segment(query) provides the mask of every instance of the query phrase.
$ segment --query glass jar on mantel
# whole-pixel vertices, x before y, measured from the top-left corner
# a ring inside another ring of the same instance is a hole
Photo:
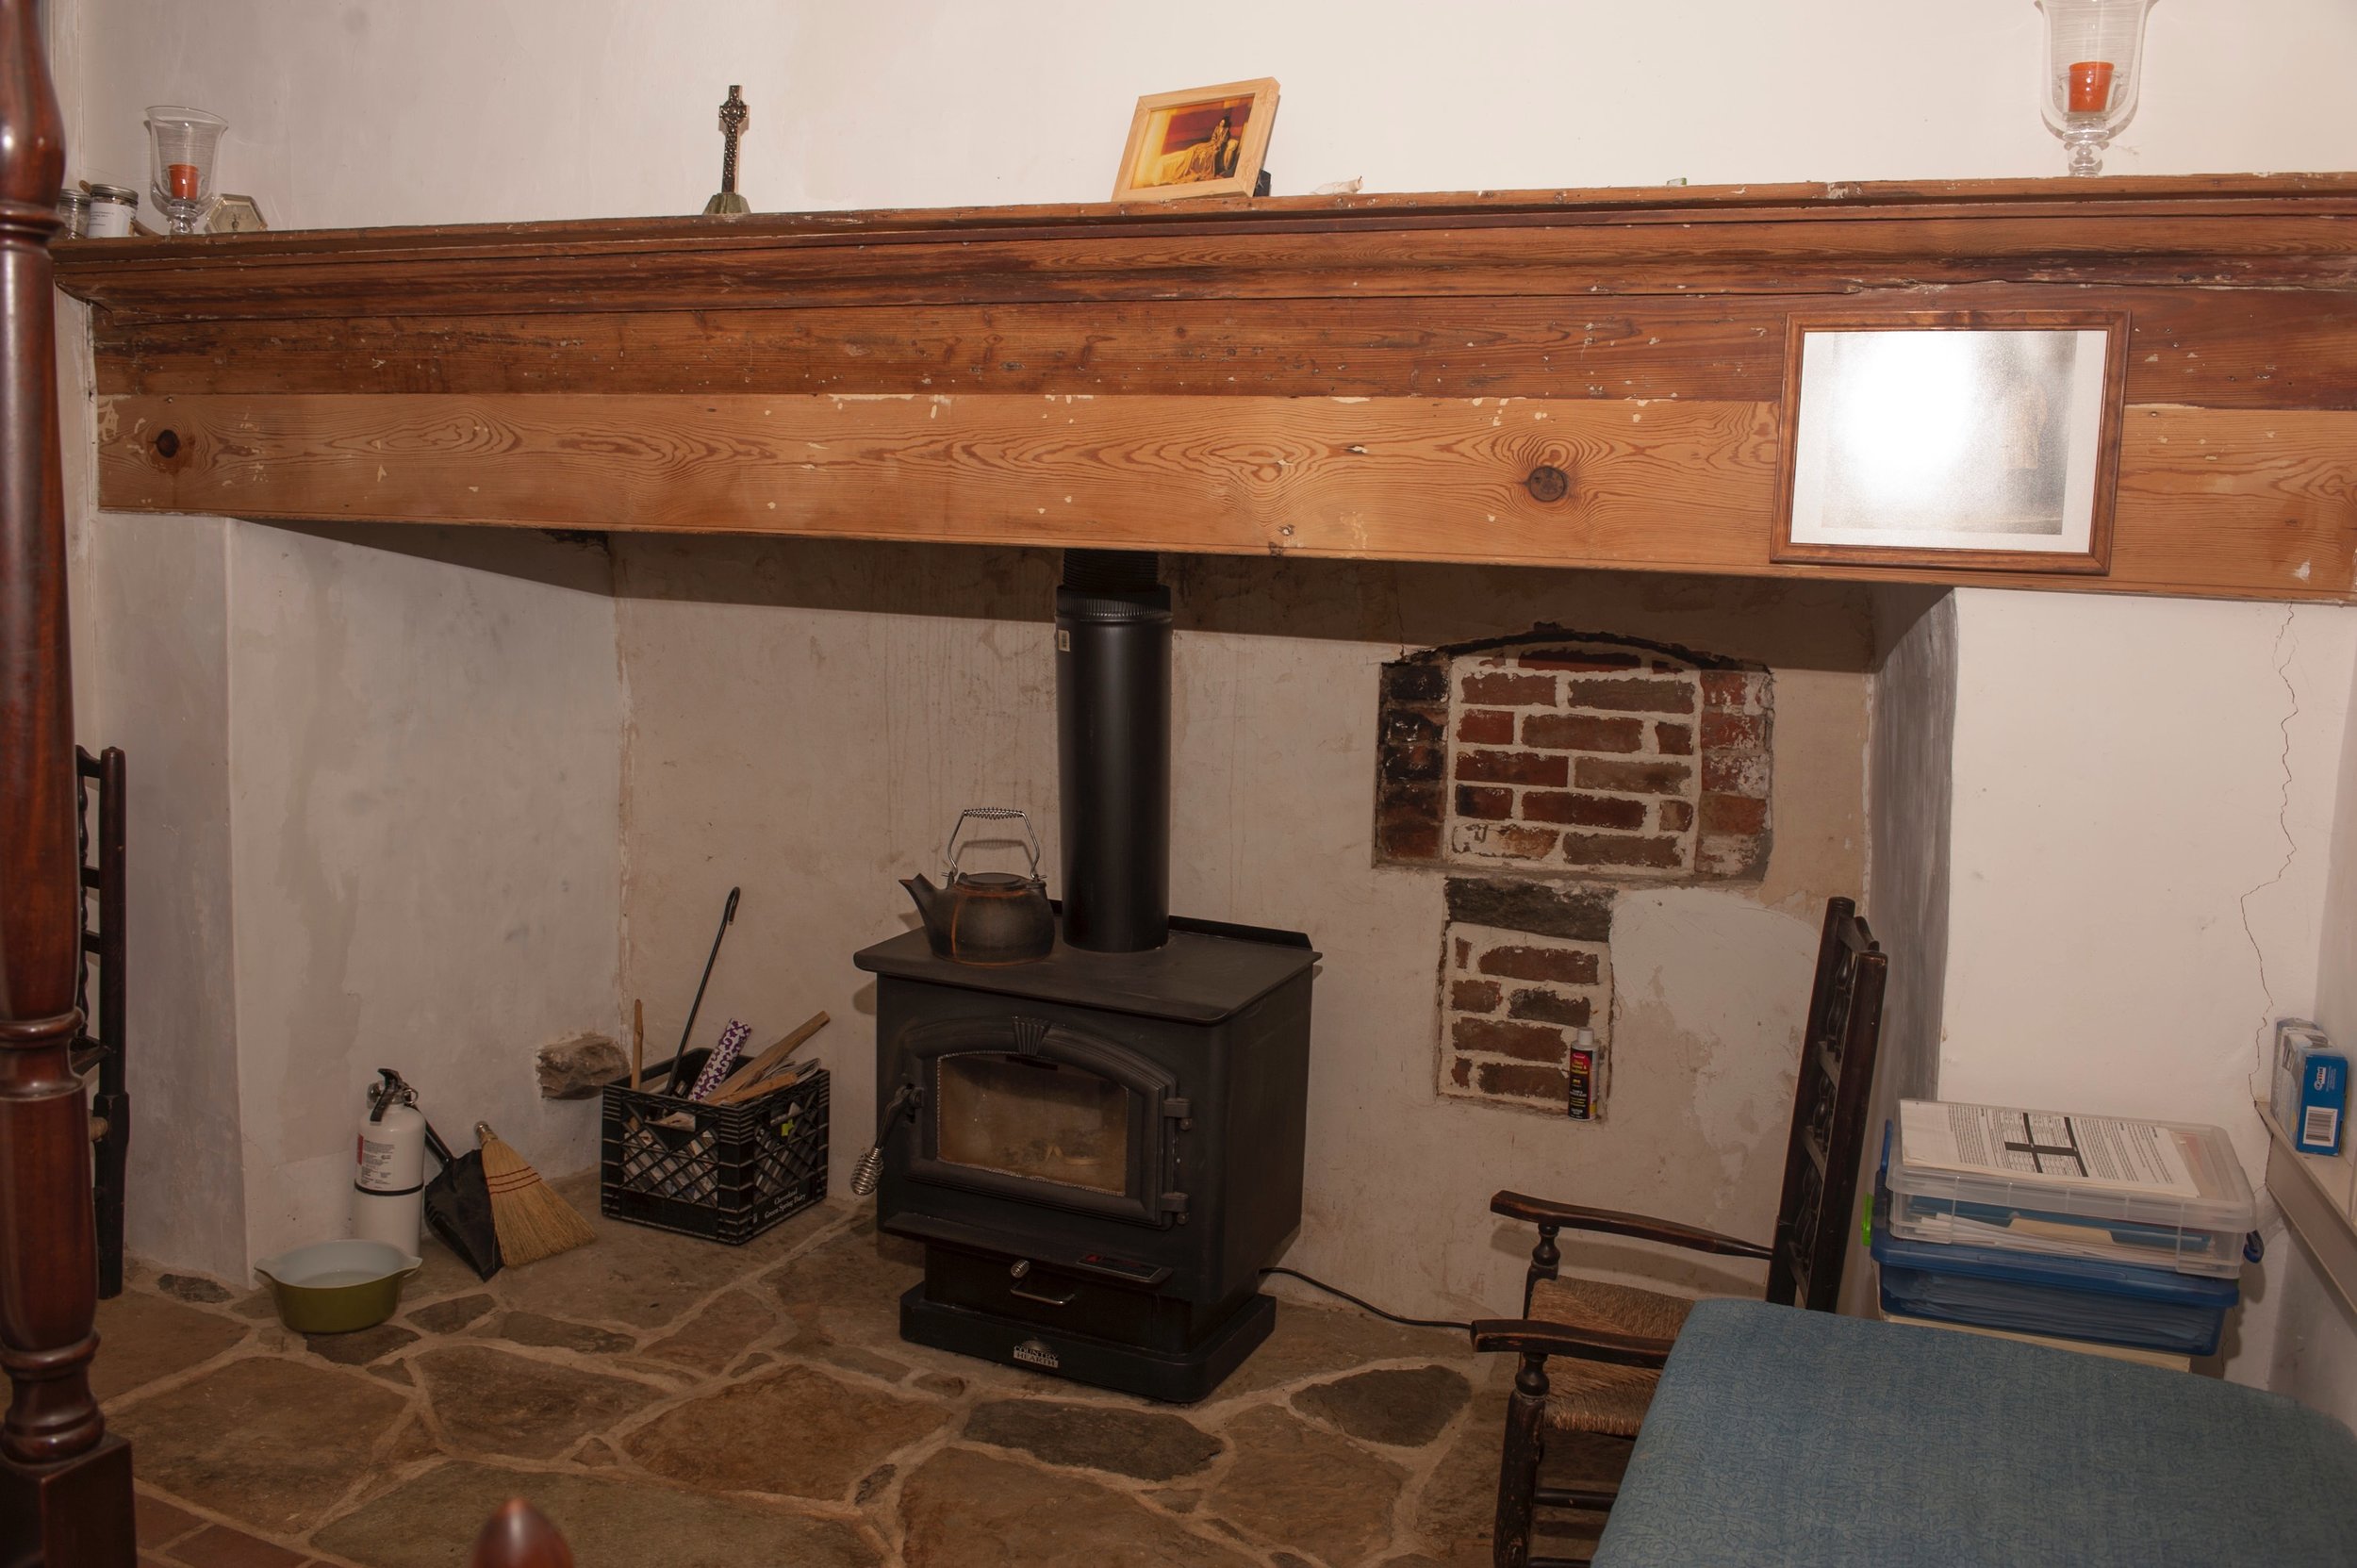
[[[2047,124],[2065,143],[2071,175],[2100,174],[2104,149],[2134,114],[2138,101],[2142,48],[2147,16],[2154,0],[2037,0],[2046,16],[2043,113]]]
[[[149,107],[146,121],[151,145],[151,197],[165,215],[173,235],[194,235],[202,230],[217,201],[214,166],[220,141],[228,123],[204,110],[174,106]]]

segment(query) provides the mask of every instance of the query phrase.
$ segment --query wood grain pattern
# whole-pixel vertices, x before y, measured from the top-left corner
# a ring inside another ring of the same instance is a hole
[[[2351,593],[2344,417],[2357,412],[2357,174],[1608,190],[663,219],[88,242],[65,260],[67,287],[93,302],[99,383],[110,418],[101,485],[108,505],[332,518],[1241,551],[2051,586],[2053,573],[1770,563],[1762,458],[1781,416],[1787,319],[1808,310],[2105,310],[2128,316],[2127,403],[2159,421],[2123,437],[2114,570],[2087,588],[2338,599]],[[1520,487],[1556,442],[1576,481],[1552,508]],[[177,457],[140,445],[165,427],[190,437]],[[2212,442],[2187,470],[2184,441]]]
[[[1772,413],[1767,404],[1436,400],[951,397],[685,398],[563,396],[471,398],[335,397],[103,400],[101,501],[109,507],[287,518],[408,519],[646,531],[771,532],[978,543],[1049,542],[1178,551],[1558,560],[1574,551],[1597,560],[1736,568],[1764,559],[1764,536],[1753,538],[1772,478]],[[1523,484],[1541,463],[1574,475],[1574,494],[1550,505],[1533,501]],[[157,436],[169,428],[175,456],[159,455]]]
[[[111,394],[355,392],[963,392],[1228,396],[1403,395],[1774,400],[1781,395],[1788,315],[1886,299],[1834,289],[1823,293],[1600,300],[1589,296],[1461,300],[1147,301],[1116,305],[858,307],[140,323],[101,315],[94,326],[98,390]],[[2128,401],[2253,407],[2357,408],[2357,292],[2089,287],[2064,291],[2064,307],[2126,312],[2131,323]],[[1904,290],[1890,308],[1997,310],[2054,307],[2052,289],[1990,283]]]
[[[1773,404],[1569,400],[1000,397],[333,396],[101,399],[100,499],[107,508],[308,520],[425,520],[635,531],[758,532],[912,540],[1441,560],[2053,586],[2043,575],[1777,565],[1769,560],[1777,428]],[[2336,600],[2357,591],[2357,411],[2217,410],[2146,404],[2125,419],[2112,571],[2099,586],[2118,591]],[[1533,501],[1523,482],[1542,462],[1573,475],[1572,495],[1553,504]],[[157,453],[161,431],[173,431],[175,456]]]
[[[1065,301],[1778,291],[1983,281],[2349,288],[2357,278],[2348,219],[2357,215],[2357,178],[2327,175],[1732,188],[1234,202],[1141,207],[1113,206],[767,216],[728,221],[668,219],[76,242],[61,261],[63,286],[124,319],[174,320],[553,312]]]

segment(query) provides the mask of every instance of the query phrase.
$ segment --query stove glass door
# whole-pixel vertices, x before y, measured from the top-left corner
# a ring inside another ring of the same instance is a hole
[[[976,1052],[942,1056],[937,1076],[937,1158],[950,1164],[1109,1195],[1126,1195],[1130,1183],[1129,1134],[1132,1118],[1131,1092],[1119,1082],[1065,1064],[1014,1055]]]
[[[1178,1152],[1170,1124],[1187,1114],[1173,1076],[1128,1047],[1087,1030],[1024,1016],[928,1020],[905,1031],[898,1045],[922,1094],[922,1136],[909,1157],[909,1174],[917,1180],[1160,1226],[1170,1225],[1187,1205],[1174,1185]]]

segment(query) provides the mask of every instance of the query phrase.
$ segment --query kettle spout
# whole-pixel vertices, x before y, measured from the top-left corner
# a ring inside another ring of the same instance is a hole
[[[902,879],[900,883],[909,893],[915,904],[920,917],[930,931],[934,929],[939,909],[939,890],[921,873],[907,879]]]

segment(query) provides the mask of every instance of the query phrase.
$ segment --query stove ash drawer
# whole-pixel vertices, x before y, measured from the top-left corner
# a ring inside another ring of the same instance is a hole
[[[925,1294],[930,1300],[1051,1329],[1148,1345],[1168,1341],[1173,1349],[1182,1347],[1191,1312],[1187,1303],[1149,1291],[1022,1260],[982,1256],[948,1248],[929,1247]]]

